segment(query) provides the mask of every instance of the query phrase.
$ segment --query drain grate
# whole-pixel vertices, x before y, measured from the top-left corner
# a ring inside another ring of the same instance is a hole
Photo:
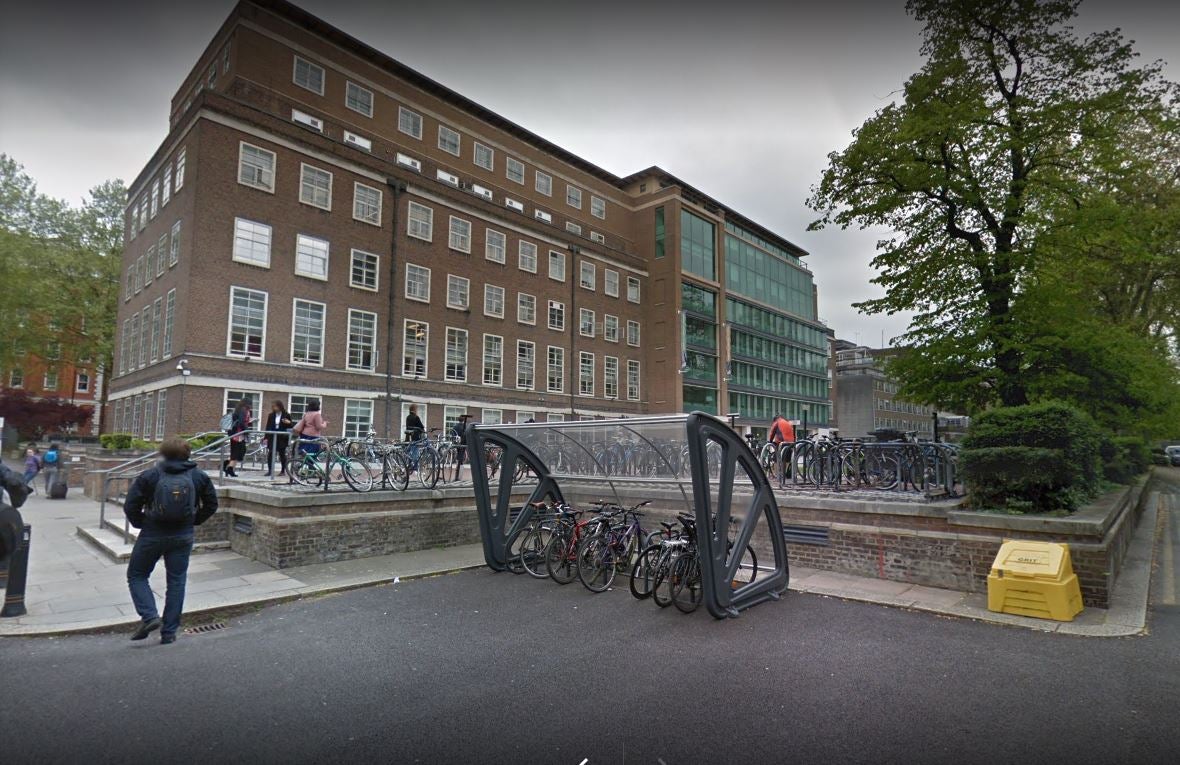
[[[201,634],[223,630],[228,626],[225,622],[214,622],[184,629],[185,634],[193,635],[196,634]]]

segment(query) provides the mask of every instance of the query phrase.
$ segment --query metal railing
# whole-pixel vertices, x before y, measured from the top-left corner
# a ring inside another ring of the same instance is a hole
[[[878,442],[855,440],[836,440],[820,437],[781,446],[776,453],[764,452],[760,462],[781,489],[786,487],[840,490],[867,489],[901,492],[912,491],[921,492],[930,497],[956,497],[962,493],[957,474],[958,448],[951,444],[928,442]]]

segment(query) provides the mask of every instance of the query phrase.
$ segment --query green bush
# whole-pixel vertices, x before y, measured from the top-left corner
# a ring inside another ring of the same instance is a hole
[[[132,442],[134,438],[133,434],[127,433],[109,433],[100,435],[100,443],[102,448],[107,449],[128,449],[132,447]]]
[[[1003,509],[1013,512],[1035,512],[1072,511],[1098,493],[1103,475],[1101,458],[1102,434],[1091,418],[1079,410],[1057,401],[1026,406],[998,408],[983,413],[974,419],[963,443],[960,465],[972,505],[982,509]]]
[[[223,437],[223,434],[217,433],[213,433],[198,437],[185,437],[189,442],[193,451],[195,451]]]
[[[1122,484],[1128,483],[1146,470],[1151,463],[1151,454],[1147,445],[1143,440],[1136,437],[1116,437],[1104,440],[1101,452],[1104,469],[1104,477],[1109,481]]]
[[[1170,465],[1170,460],[1167,455],[1161,452],[1152,452],[1151,456],[1153,464],[1162,466],[1166,466]]]

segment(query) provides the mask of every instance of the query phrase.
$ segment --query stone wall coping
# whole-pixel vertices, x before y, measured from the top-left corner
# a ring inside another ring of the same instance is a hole
[[[349,521],[362,521],[385,518],[404,518],[419,515],[439,515],[461,513],[475,515],[471,507],[444,507],[426,508],[422,507],[388,510],[307,516],[284,517],[271,515],[246,508],[235,508],[219,510],[228,514],[243,516],[280,526],[291,525],[301,525],[330,522]]]
[[[453,487],[428,489],[409,489],[403,492],[388,490],[368,493],[348,492],[321,492],[293,493],[239,485],[218,486],[218,497],[226,499],[246,501],[275,507],[294,508],[388,501],[434,501],[475,498],[470,487]],[[527,493],[523,492],[518,496],[527,497]]]

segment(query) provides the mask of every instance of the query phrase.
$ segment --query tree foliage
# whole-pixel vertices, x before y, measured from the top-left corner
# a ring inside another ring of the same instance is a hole
[[[0,389],[0,417],[5,418],[6,424],[15,428],[23,437],[39,439],[48,434],[64,432],[74,426],[81,427],[87,424],[92,414],[92,410],[57,398],[34,398],[24,389]]]

